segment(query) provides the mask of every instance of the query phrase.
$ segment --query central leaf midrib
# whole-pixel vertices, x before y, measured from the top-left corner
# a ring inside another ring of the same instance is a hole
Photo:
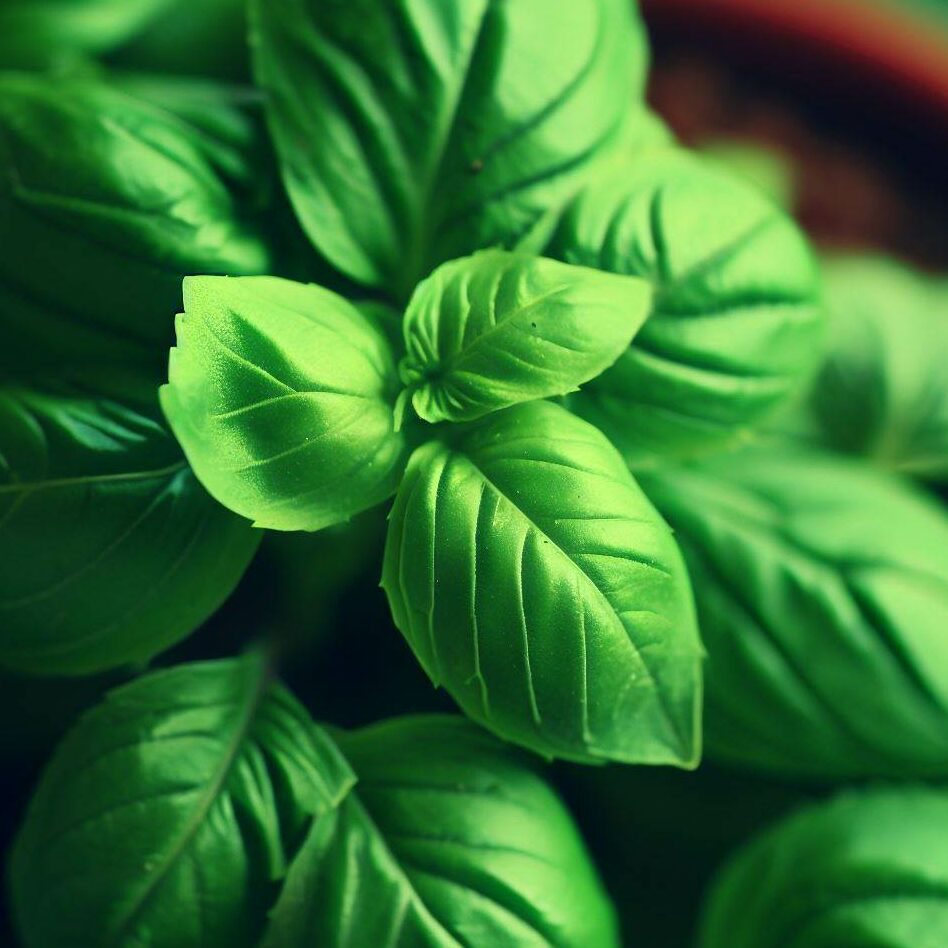
[[[390,845],[386,836],[370,811],[368,805],[360,798],[357,787],[355,792],[349,798],[356,812],[364,821],[384,849],[398,875],[402,880],[412,901],[421,912],[424,919],[437,928],[442,935],[456,948],[471,948],[466,944],[458,940],[427,905],[416,889],[410,875]]]
[[[226,747],[220,764],[213,776],[207,789],[199,800],[195,811],[159,862],[157,869],[140,893],[120,915],[113,929],[114,933],[110,943],[118,948],[122,945],[123,940],[150,900],[158,890],[177,861],[193,842],[229,779],[233,769],[242,752],[244,742],[252,727],[257,713],[267,694],[268,674],[264,662],[258,658],[255,662],[256,679],[249,690],[232,738]]]
[[[465,360],[473,357],[480,347],[487,344],[494,335],[508,329],[510,323],[546,302],[572,288],[570,283],[564,283],[520,306],[493,323],[490,328],[476,336],[468,346],[461,340],[459,347],[456,351],[448,354],[436,367],[440,374],[446,375],[455,370],[462,370]],[[430,379],[429,384],[443,384],[443,379]]]
[[[170,476],[186,468],[187,462],[182,460],[160,468],[105,475],[91,475],[60,478],[41,481],[19,481],[15,483],[0,485],[0,495],[21,493],[29,494],[47,490],[68,488],[90,484],[98,484],[121,483],[153,480]]]
[[[690,748],[691,744],[680,731],[677,721],[671,713],[664,691],[630,634],[615,607],[586,571],[545,531],[540,528],[516,502],[506,495],[468,453],[457,450],[457,456],[468,462],[491,489],[514,508],[527,524],[542,538],[546,539],[552,548],[579,573],[586,585],[594,591],[594,595],[605,605],[638,659],[640,665],[652,686],[663,714],[673,733],[679,742],[682,749]]]

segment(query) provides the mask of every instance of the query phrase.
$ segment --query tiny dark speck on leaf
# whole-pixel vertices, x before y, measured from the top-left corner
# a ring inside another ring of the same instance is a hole
[[[481,158],[477,158],[471,161],[470,168],[471,173],[476,174],[480,173],[484,167],[484,162]]]
[[[533,328],[537,328],[537,324],[536,322],[532,322],[531,325]]]

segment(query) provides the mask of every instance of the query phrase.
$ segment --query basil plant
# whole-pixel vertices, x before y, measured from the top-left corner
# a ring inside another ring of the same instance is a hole
[[[643,100],[649,60],[645,31],[630,0],[215,0],[211,3],[11,0],[0,4],[0,662],[0,716],[31,675],[63,694],[82,677],[85,713],[54,721],[46,765],[15,830],[9,865],[11,915],[24,948],[409,948],[611,948],[639,942],[623,911],[636,897],[626,877],[599,869],[584,839],[595,817],[566,778],[572,765],[663,765],[690,772],[706,753],[719,765],[817,786],[864,778],[943,780],[948,774],[948,518],[936,492],[944,471],[944,386],[934,319],[941,287],[877,264],[820,263],[797,225],[754,184],[680,145]],[[922,786],[866,792],[780,828],[732,864],[710,895],[700,945],[907,945],[905,931],[940,930],[937,886],[912,835],[937,825],[939,798]],[[863,903],[881,887],[915,900],[900,922]],[[311,560],[285,537],[318,532],[325,543]],[[288,612],[299,627],[287,638],[278,600],[289,586],[300,594]],[[331,645],[346,639],[358,658],[333,665]],[[351,560],[358,591],[339,605]]]

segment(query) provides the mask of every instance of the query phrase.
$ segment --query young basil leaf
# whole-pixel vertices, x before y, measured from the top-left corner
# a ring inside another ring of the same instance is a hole
[[[258,546],[260,533],[221,507],[198,484],[169,433],[158,421],[155,408],[136,407],[135,403],[76,392],[65,394],[8,385],[0,389],[0,562],[0,665],[20,672],[36,674],[85,674],[147,659],[184,637],[211,615],[236,585]]]
[[[42,776],[12,856],[13,904],[25,948],[52,948],[69,945],[147,945],[151,948],[179,948],[184,945],[256,948],[278,885],[314,820],[336,809],[355,779],[331,740],[313,725],[307,713],[286,691],[272,682],[259,655],[241,659],[188,665],[150,674],[114,691],[67,735]]]
[[[0,78],[0,261],[0,326],[4,334],[0,369],[15,374],[37,365],[59,371],[63,363],[151,361],[170,343],[182,276],[188,273],[256,273],[268,270],[270,255],[256,228],[248,222],[208,152],[207,138],[170,113],[96,81],[9,75]]]
[[[404,332],[408,354],[399,368],[417,415],[429,422],[473,420],[495,410],[526,401],[565,394],[600,374],[626,350],[649,310],[650,288],[647,282],[522,254],[493,250],[442,265],[416,289],[405,315]]]
[[[824,269],[830,324],[828,352],[809,398],[809,410],[822,442],[836,449],[869,457],[885,467],[926,478],[948,480],[948,281],[925,277],[899,264],[882,259],[853,257],[827,260]]]
[[[396,945],[454,946],[463,944],[515,948],[525,945],[598,948],[618,946],[614,914],[569,814],[554,793],[516,753],[456,716],[400,718],[336,739],[360,781],[337,811],[331,827],[326,819],[317,824],[291,868],[260,948],[279,948]]]
[[[419,448],[411,459],[391,513],[382,581],[396,622],[432,681],[445,687],[469,716],[504,737],[547,755],[583,761],[610,760],[695,766],[700,752],[701,655],[687,576],[670,531],[648,502],[610,444],[596,429],[550,402],[532,402],[491,416],[463,431],[454,442],[433,442]]]
[[[705,734],[710,757],[762,770],[830,778],[948,776],[948,518],[938,505],[886,475],[832,456],[786,450],[740,454],[678,469],[666,469],[642,479],[643,487],[676,531],[692,576],[703,637],[709,652]]]
[[[624,138],[633,115],[629,102],[640,100],[646,57],[643,33],[627,0],[572,0],[551,16],[547,0],[455,0],[352,0],[342,3],[313,0],[255,0],[251,4],[252,43],[257,84],[267,92],[271,130],[282,161],[284,177],[299,218],[316,248],[347,276],[405,297],[436,264],[491,245],[513,246],[547,210],[563,202],[593,166]]]
[[[393,406],[398,384],[393,357],[383,332],[348,301],[325,289],[270,277],[196,277],[185,280],[185,313],[177,318],[178,341],[171,353],[168,384],[161,389],[161,405],[195,472],[212,495],[229,508],[255,521],[257,526],[283,530],[316,530],[344,520],[394,494],[403,466],[405,438],[394,430]]]
[[[607,432],[633,466],[648,466],[663,458],[689,455],[720,447],[739,438],[769,415],[799,387],[814,358],[821,325],[817,272],[807,244],[794,225],[756,190],[681,152],[658,148],[590,184],[567,209],[545,253],[571,263],[647,278],[655,287],[652,313],[628,350],[616,364],[571,401],[571,407]]]
[[[698,948],[936,948],[948,942],[948,793],[911,787],[852,792],[796,813],[756,839],[730,862],[716,881],[707,899]]]

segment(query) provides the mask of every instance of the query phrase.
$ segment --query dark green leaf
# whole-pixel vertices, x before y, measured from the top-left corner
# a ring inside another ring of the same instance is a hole
[[[549,756],[589,761],[606,759],[694,766],[700,749],[701,656],[687,577],[671,532],[642,494],[614,449],[596,429],[550,402],[533,402],[500,412],[468,428],[454,441],[428,443],[413,455],[390,517],[383,582],[396,621],[431,679],[445,687],[471,717],[503,736]]]
[[[0,6],[0,67],[5,69],[48,66],[62,60],[106,52],[126,41],[167,9],[174,0],[68,0],[4,0]]]
[[[184,666],[151,674],[113,692],[69,733],[47,768],[31,804],[12,858],[14,905],[25,948],[66,948],[70,946],[255,948],[280,882],[313,821],[337,808],[355,779],[329,738],[313,725],[304,709],[284,690],[272,683],[259,656],[244,659]]]
[[[154,17],[110,55],[110,60],[135,69],[243,80],[250,79],[250,59],[247,38],[246,0],[165,0],[162,14]],[[123,0],[127,4],[143,0]]]
[[[826,445],[841,451],[867,456],[885,467],[926,478],[948,480],[948,281],[925,277],[899,264],[881,259],[855,257],[828,260],[824,268],[830,323],[828,351],[808,403],[818,435]]]
[[[259,535],[249,524],[220,507],[196,482],[172,437],[156,419],[156,412],[101,396],[78,393],[62,395],[8,385],[0,390],[0,562],[0,666],[35,674],[83,674],[147,659],[176,642],[204,621],[234,588],[258,545]]]
[[[821,323],[817,274],[808,246],[794,225],[757,191],[682,152],[657,148],[589,185],[568,208],[545,253],[572,263],[647,278],[655,289],[652,313],[624,356],[570,403],[575,410],[605,430],[634,467],[649,466],[661,458],[695,454],[738,440],[770,414],[801,385],[815,357]]]
[[[497,409],[540,398],[567,394],[601,373],[625,351],[647,314],[651,289],[646,282],[522,254],[496,250],[484,252],[443,265],[416,289],[405,315],[405,339],[408,355],[401,365],[402,381],[409,387],[413,407],[420,417],[430,422],[472,420]]]
[[[37,364],[59,371],[63,363],[157,360],[171,340],[174,313],[180,307],[180,280],[187,273],[254,273],[267,271],[271,260],[255,226],[248,223],[218,168],[220,149],[210,155],[206,132],[194,130],[175,115],[96,81],[6,75],[0,81],[0,329],[4,333],[0,370],[18,374]]]
[[[202,484],[222,503],[263,527],[285,530],[315,530],[340,522],[392,495],[402,471],[405,441],[394,429],[393,404],[399,387],[393,357],[383,331],[353,305],[327,289],[269,277],[238,278],[198,277],[185,280],[185,312],[177,321],[178,342],[170,357],[169,383],[160,391],[164,410]]]
[[[548,0],[254,0],[250,6],[257,82],[267,92],[271,126],[291,197],[314,246],[350,278],[405,296],[435,264],[496,243],[511,247],[550,209],[564,201],[593,166],[626,137],[640,95],[646,59],[643,34],[628,0],[573,0],[551,15]]]
[[[765,770],[834,778],[864,776],[948,776],[948,521],[943,510],[901,482],[851,462],[825,455],[777,450],[742,454],[680,469],[667,469],[643,479],[644,489],[673,526],[686,557],[694,586],[703,638],[708,649],[706,735],[709,756]]]
[[[337,811],[333,825],[317,824],[290,873],[261,948],[396,946],[523,948],[611,948],[619,943],[613,913],[569,814],[555,795],[519,757],[461,718],[418,717],[398,719],[338,738],[340,747],[360,779],[357,786]]]
[[[135,68],[187,74],[240,78],[249,73],[244,0],[38,0],[4,0],[0,5],[0,69],[71,66],[89,56],[103,56]]]
[[[948,942],[948,792],[907,788],[845,793],[831,802],[805,809],[771,829],[743,850],[722,873],[709,898],[698,944],[702,948],[939,948]]]

